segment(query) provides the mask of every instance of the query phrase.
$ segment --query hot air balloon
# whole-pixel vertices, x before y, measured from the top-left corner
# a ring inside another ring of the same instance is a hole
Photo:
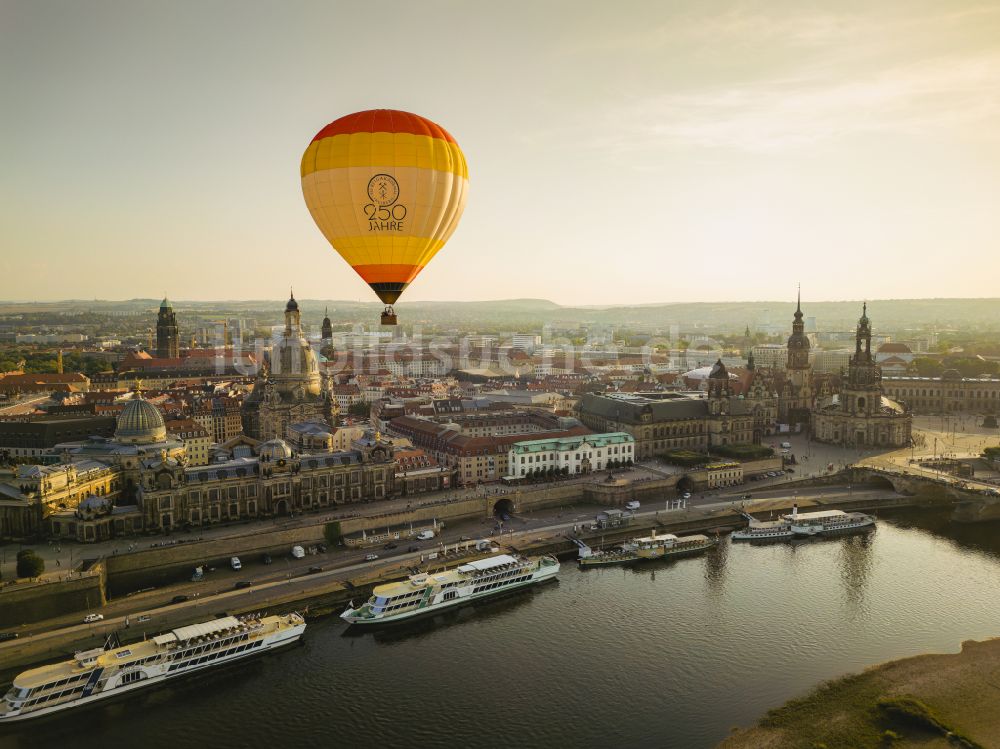
[[[302,187],[306,204],[319,229],[337,252],[348,262],[386,305],[381,322],[385,325],[397,324],[392,305],[452,235],[464,210],[468,186],[468,173],[465,158],[455,139],[437,124],[421,116],[397,110],[378,109],[359,112],[339,118],[320,130],[306,149],[301,162]]]

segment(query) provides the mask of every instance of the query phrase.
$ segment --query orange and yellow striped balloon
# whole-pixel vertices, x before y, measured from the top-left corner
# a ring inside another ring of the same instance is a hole
[[[300,165],[304,199],[314,220],[332,246],[372,288],[384,303],[391,306],[452,235],[464,210],[468,186],[468,173],[465,158],[455,139],[447,131],[428,119],[406,112],[382,109],[357,112],[336,120],[319,131],[305,151]]]

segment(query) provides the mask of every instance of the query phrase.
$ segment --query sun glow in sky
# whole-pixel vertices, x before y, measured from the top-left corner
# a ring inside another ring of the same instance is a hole
[[[987,2],[676,2],[162,3],[5,1],[0,8],[0,204],[3,275],[0,299],[158,297],[193,299],[278,298],[291,283],[298,297],[375,300],[371,291],[328,246],[303,205],[298,169],[302,152],[317,130],[342,114],[380,106],[414,111],[438,122],[455,134],[469,162],[471,187],[464,219],[450,242],[408,290],[402,301],[539,297],[570,305],[790,298],[800,280],[810,299],[996,296],[1000,265],[1000,4]]]

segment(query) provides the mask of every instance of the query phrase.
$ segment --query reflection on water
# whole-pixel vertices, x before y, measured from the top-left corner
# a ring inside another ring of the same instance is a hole
[[[229,747],[346,744],[356,747],[550,746],[605,747],[609,745],[697,748],[714,746],[735,725],[751,724],[763,712],[829,678],[882,661],[928,651],[956,651],[963,640],[1000,635],[1000,537],[997,526],[951,526],[941,515],[922,511],[882,517],[876,532],[831,539],[761,545],[723,543],[703,556],[581,571],[566,562],[558,583],[396,627],[344,636],[345,626],[336,616],[310,624],[303,646],[103,706],[0,733],[0,748],[66,745],[82,749],[124,745]]]
[[[855,616],[863,616],[866,608],[865,604],[872,564],[872,552],[874,544],[874,530],[851,535],[839,540],[838,551],[841,582],[845,602],[850,612]]]

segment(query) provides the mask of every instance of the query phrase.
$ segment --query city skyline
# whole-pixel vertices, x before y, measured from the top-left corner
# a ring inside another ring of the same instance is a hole
[[[369,23],[353,10],[303,3],[286,12],[224,3],[190,10],[98,2],[85,8],[8,4],[0,60],[17,73],[0,83],[10,114],[3,123],[5,255],[18,282],[2,295],[16,300],[159,297],[165,286],[176,299],[275,298],[273,286],[294,284],[302,297],[374,301],[373,295],[327,245],[303,206],[297,163],[311,136],[329,120],[356,109],[387,105],[426,114],[452,131],[470,161],[470,195],[462,226],[400,302],[539,298],[570,306],[784,298],[800,279],[814,300],[857,298],[990,297],[998,270],[993,203],[1000,167],[1000,8],[968,1],[943,7],[929,3],[887,3],[877,8],[803,9],[793,3],[728,3],[708,11],[694,4],[582,10],[558,4],[487,9],[440,2],[433,13],[386,5],[375,50],[368,35],[340,39],[337,30]]]

